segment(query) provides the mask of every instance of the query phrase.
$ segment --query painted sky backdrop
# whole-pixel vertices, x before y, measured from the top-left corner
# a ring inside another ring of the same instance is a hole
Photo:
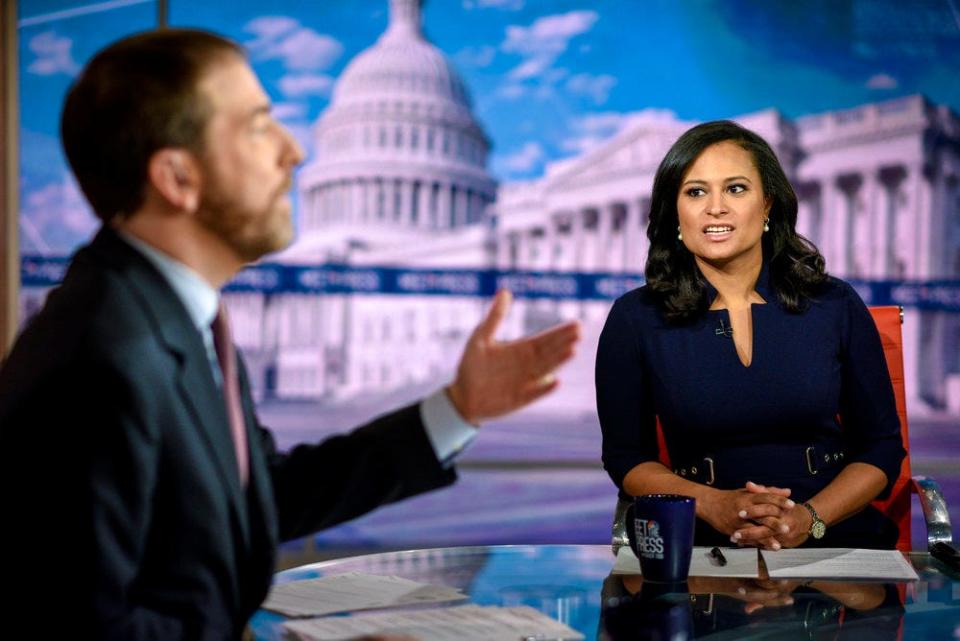
[[[641,112],[646,118],[669,113],[687,121],[729,117],[773,107],[792,117],[919,93],[960,113],[960,0],[785,0],[762,2],[738,0],[429,0],[422,9],[427,37],[451,58],[472,93],[475,114],[493,142],[490,169],[501,182],[541,176],[547,162],[579,154],[608,138]],[[22,245],[24,253],[66,254],[97,226],[68,175],[56,136],[63,94],[84,62],[100,47],[121,35],[156,26],[156,6],[153,0],[68,1],[64,0],[20,0],[21,179]],[[336,78],[356,54],[373,44],[387,24],[387,0],[298,1],[294,0],[170,0],[170,24],[212,29],[244,43],[280,117],[311,153],[310,127],[329,102]]]

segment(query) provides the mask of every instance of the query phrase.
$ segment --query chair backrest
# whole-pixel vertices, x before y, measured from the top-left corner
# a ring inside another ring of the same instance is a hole
[[[895,395],[897,412],[900,420],[902,438],[907,454],[902,463],[899,476],[894,483],[889,497],[882,501],[875,501],[871,504],[890,518],[899,528],[898,550],[911,551],[911,473],[909,455],[909,445],[903,360],[902,333],[902,309],[897,306],[874,306],[869,309],[879,332]],[[659,419],[657,419],[657,434],[661,463],[670,468],[670,460]]]
[[[902,441],[907,454],[902,463],[899,476],[894,483],[889,497],[883,501],[874,501],[873,505],[891,519],[899,528],[899,538],[897,544],[897,549],[908,552],[911,548],[911,473],[909,453],[908,423],[906,409],[906,397],[903,358],[902,325],[902,309],[896,306],[878,306],[868,308],[879,331],[896,400],[896,407],[901,426]]]

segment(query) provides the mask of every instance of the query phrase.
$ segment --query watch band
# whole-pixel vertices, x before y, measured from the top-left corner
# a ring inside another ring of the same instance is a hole
[[[826,525],[809,502],[803,502],[802,504],[809,512],[812,518],[812,523],[807,533],[815,539],[822,539],[826,532]]]

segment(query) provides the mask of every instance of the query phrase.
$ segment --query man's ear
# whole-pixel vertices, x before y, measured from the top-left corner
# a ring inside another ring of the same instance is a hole
[[[165,148],[159,150],[152,155],[148,163],[148,179],[153,188],[174,207],[192,213],[198,208],[200,200],[201,182],[201,172],[195,156],[185,149]]]

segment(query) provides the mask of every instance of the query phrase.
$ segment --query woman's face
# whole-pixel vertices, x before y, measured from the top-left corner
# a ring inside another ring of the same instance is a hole
[[[704,261],[716,267],[725,267],[733,261],[761,262],[762,258],[761,242],[764,222],[770,211],[770,201],[765,197],[762,183],[751,154],[734,142],[723,141],[706,148],[690,166],[682,178],[677,200],[677,208],[683,245],[700,261]]]

